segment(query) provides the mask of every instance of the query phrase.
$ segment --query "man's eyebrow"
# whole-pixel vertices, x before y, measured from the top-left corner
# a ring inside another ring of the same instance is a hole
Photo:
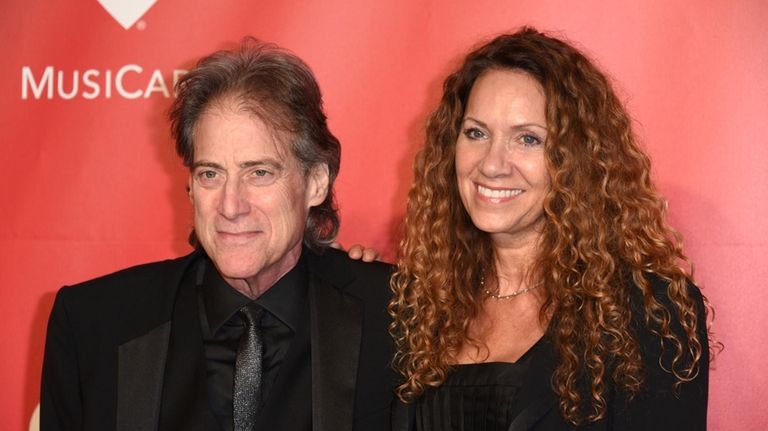
[[[278,160],[270,158],[261,160],[250,160],[242,162],[238,165],[240,169],[245,169],[250,168],[256,166],[268,166],[277,169],[283,168],[283,164]],[[212,168],[220,170],[225,170],[224,166],[214,162],[203,160],[192,163],[191,167],[193,170],[200,167],[205,167]]]
[[[217,163],[203,160],[202,161],[198,161],[193,163],[191,167],[192,170],[196,169],[200,167],[207,167],[222,170],[224,170],[223,166]]]
[[[256,166],[268,166],[277,169],[283,168],[283,164],[278,160],[271,158],[259,160],[253,160],[245,161],[239,164],[240,169],[245,169]]]

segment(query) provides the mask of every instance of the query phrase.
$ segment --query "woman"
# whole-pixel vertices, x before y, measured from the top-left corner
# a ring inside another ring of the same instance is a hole
[[[514,34],[500,36],[468,55],[460,68],[445,80],[443,99],[428,121],[426,145],[417,156],[398,268],[391,281],[395,295],[390,305],[397,348],[395,367],[405,376],[397,395],[413,407],[416,430],[616,429],[620,430],[705,429],[709,357],[704,298],[692,282],[678,234],[665,222],[665,202],[650,180],[650,163],[631,133],[631,120],[604,75],[582,53],[566,43],[528,28]]]

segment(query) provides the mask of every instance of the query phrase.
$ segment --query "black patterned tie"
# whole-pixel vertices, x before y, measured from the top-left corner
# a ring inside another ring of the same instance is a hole
[[[261,401],[263,344],[260,323],[264,310],[254,303],[250,303],[240,309],[239,313],[246,327],[244,332],[240,339],[235,364],[233,403],[234,431],[252,431]]]

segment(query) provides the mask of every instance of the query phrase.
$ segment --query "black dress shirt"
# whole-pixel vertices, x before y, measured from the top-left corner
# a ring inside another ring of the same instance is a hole
[[[220,275],[209,258],[204,258],[197,277],[200,321],[203,335],[209,404],[222,429],[228,431],[233,430],[233,371],[239,340],[246,328],[237,311],[251,300],[230,286]],[[265,310],[261,323],[264,345],[263,370],[263,388],[264,400],[268,399],[270,392],[299,326],[306,323],[305,309],[307,300],[307,273],[305,259],[301,258],[294,268],[254,301]]]

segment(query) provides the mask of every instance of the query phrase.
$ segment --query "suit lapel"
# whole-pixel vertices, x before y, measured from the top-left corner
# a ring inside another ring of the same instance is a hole
[[[169,294],[159,296],[159,304],[151,310],[139,310],[148,322],[162,322],[148,329],[142,334],[123,343],[118,347],[117,418],[116,430],[121,431],[154,431],[158,429],[161,418],[164,393],[168,393],[167,368],[170,353],[177,357],[182,353],[175,350],[189,348],[173,340],[190,331],[197,335],[198,345],[202,343],[196,314],[191,314],[190,309],[195,309],[194,283],[187,289],[182,289],[189,279],[187,270],[199,253],[195,252],[180,261],[178,265],[160,274],[152,284],[160,291],[167,290]],[[193,320],[180,325],[179,318],[190,320],[189,314]],[[182,317],[176,309],[180,304]],[[182,304],[177,303],[180,298]]]
[[[208,396],[205,358],[202,332],[200,324],[199,296],[197,290],[193,271],[188,271],[181,284],[174,306],[168,352],[165,365],[159,430],[171,430],[199,431],[219,429],[208,402]]]
[[[359,300],[343,292],[343,287],[353,280],[351,276],[328,266],[322,257],[310,254],[310,278],[309,285],[312,380],[312,411],[314,431],[338,431],[351,430],[354,417],[355,390],[361,341],[363,310]]]
[[[170,321],[153,329],[144,335],[123,344],[118,348],[118,384],[117,407],[117,431],[134,431],[155,430],[158,422],[164,370],[165,366],[171,325]]]

